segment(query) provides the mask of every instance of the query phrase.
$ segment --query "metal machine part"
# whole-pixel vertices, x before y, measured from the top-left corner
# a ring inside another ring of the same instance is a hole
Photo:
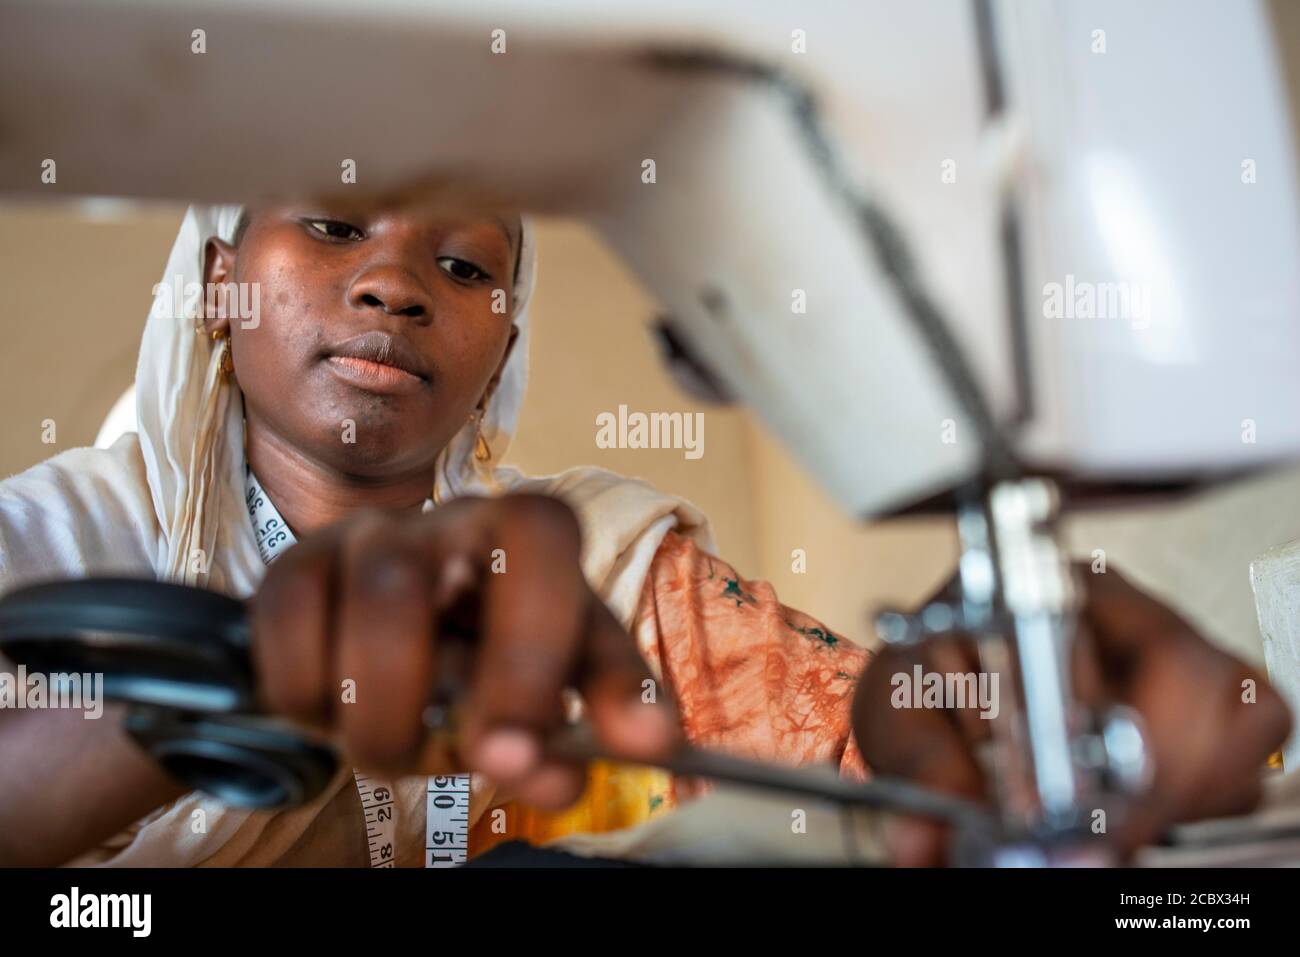
[[[1077,643],[1081,585],[1053,534],[1059,502],[1054,484],[1043,478],[1031,477],[991,484],[986,492],[961,507],[958,516],[961,555],[955,593],[912,614],[885,612],[876,619],[879,638],[890,644],[919,644],[963,634],[975,640],[982,671],[1008,677],[993,724],[992,773],[1004,831],[1000,838],[968,833],[957,840],[954,851],[968,863],[1012,865],[1106,859],[1103,842],[1089,842],[1092,835],[1106,833],[1108,815],[1123,814],[1125,800],[1147,783],[1150,773],[1141,729],[1134,714],[1118,707],[1092,714],[1075,699],[1070,671]]]

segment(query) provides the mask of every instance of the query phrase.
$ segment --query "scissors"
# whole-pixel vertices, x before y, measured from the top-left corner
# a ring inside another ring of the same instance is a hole
[[[324,790],[342,762],[339,749],[319,734],[259,710],[246,603],[207,589],[146,579],[95,577],[31,584],[0,598],[0,655],[32,672],[48,674],[103,674],[103,697],[126,706],[124,726],[132,738],[175,778],[228,804],[248,808],[271,808],[305,803]],[[653,764],[672,773],[768,790],[814,796],[835,804],[897,811],[947,821],[965,830],[995,828],[994,814],[976,802],[885,777],[859,782],[843,778],[831,767],[798,767],[762,762],[684,743]],[[600,743],[587,721],[563,725],[544,742],[543,751],[553,758],[583,763],[598,760],[646,765]],[[423,719],[431,734],[455,736],[455,715],[463,684],[457,676],[443,673]]]

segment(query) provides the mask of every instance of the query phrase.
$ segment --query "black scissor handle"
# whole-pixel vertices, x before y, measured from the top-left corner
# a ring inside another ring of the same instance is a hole
[[[129,709],[124,728],[170,775],[226,804],[255,809],[297,805],[309,801],[325,789],[339,767],[334,751],[310,740],[277,721],[255,714],[195,714],[139,706]]]
[[[39,674],[103,674],[103,696],[129,705],[124,727],[134,740],[176,779],[232,805],[260,808],[299,804],[312,799],[328,785],[339,765],[333,751],[257,711],[246,608],[241,601],[201,588],[133,578],[89,578],[33,584],[0,597],[0,656]]]
[[[129,578],[89,578],[36,584],[13,591],[0,600],[0,655],[40,673],[103,673],[106,698],[200,712],[228,712],[255,707],[248,627],[243,603],[225,595],[184,585]]]

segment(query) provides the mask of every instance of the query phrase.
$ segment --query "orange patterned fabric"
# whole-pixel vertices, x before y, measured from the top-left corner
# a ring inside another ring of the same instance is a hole
[[[792,764],[832,763],[843,773],[865,778],[866,772],[850,728],[850,704],[856,679],[868,660],[868,652],[841,636],[833,634],[807,615],[781,605],[770,584],[743,580],[729,565],[703,552],[688,539],[670,532],[657,552],[645,584],[632,631],[644,656],[663,675],[663,684],[678,706],[687,738],[695,743],[745,756]],[[698,795],[705,785],[647,768],[598,764],[589,769],[587,790],[575,807],[552,815],[509,802],[486,812],[470,832],[472,856],[506,840],[523,839],[536,844],[571,833],[605,831],[631,826],[672,809],[678,801]]]

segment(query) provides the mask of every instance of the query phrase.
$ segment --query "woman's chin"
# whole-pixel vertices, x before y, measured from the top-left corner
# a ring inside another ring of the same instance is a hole
[[[425,439],[414,448],[409,435],[395,435],[393,430],[367,428],[348,419],[332,439],[318,443],[317,458],[338,472],[363,478],[379,480],[407,475],[422,468],[431,467],[437,456],[437,450],[429,447],[426,435],[420,438]]]

